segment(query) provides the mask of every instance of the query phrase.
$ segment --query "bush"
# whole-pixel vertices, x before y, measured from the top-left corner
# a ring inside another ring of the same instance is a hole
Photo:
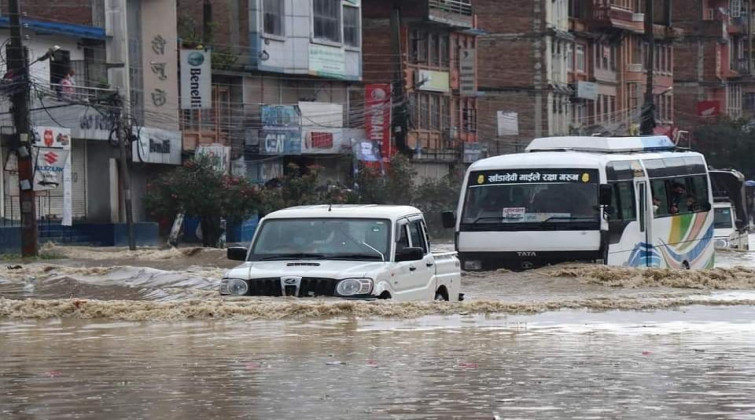
[[[225,175],[215,169],[215,160],[206,156],[197,156],[175,169],[160,176],[154,181],[148,184],[145,199],[145,207],[152,217],[171,219],[181,212],[200,219],[203,235],[203,246],[216,246],[220,234],[220,218],[225,217],[230,223],[239,222],[257,211],[260,205],[260,195],[257,188],[247,180],[243,178]]]

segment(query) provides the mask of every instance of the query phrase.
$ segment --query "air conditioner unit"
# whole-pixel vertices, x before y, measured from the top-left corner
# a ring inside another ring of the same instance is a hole
[[[633,13],[632,17],[632,21],[635,22],[644,22],[645,18],[645,14],[643,13]]]

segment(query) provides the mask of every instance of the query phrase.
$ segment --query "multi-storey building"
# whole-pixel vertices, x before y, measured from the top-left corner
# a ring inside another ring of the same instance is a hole
[[[392,142],[396,147],[387,147],[383,149],[401,150],[411,155],[413,163],[420,176],[437,177],[447,174],[451,165],[476,159],[479,155],[477,116],[477,36],[479,32],[475,28],[475,18],[470,0],[362,0],[364,13],[364,81],[366,85],[391,85],[393,90],[392,111],[393,121]]]
[[[743,115],[743,107],[751,114],[755,110],[755,86],[752,82],[753,65],[749,51],[751,47],[752,27],[751,2],[746,0],[698,0],[692,1],[674,0],[675,21],[686,30],[684,40],[676,47],[678,59],[675,68],[674,95],[677,101],[676,120],[681,129],[691,129],[701,122],[721,116],[737,118]]]
[[[181,120],[185,150],[192,152],[199,143],[219,143],[231,146],[239,167],[253,180],[265,182],[282,175],[289,162],[303,165],[320,164],[330,178],[343,178],[349,171],[340,157],[351,152],[353,140],[363,139],[362,90],[362,56],[361,5],[359,0],[264,0],[209,2],[178,0],[179,35],[185,48],[208,47],[213,48],[213,108],[206,110],[183,110]]]
[[[645,30],[645,0],[519,0],[508,3],[504,11],[499,2],[492,0],[475,0],[480,28],[488,33],[480,37],[480,134],[494,154],[520,151],[532,137],[574,134],[627,134],[637,131],[646,84],[648,43]],[[668,1],[655,0],[654,27],[656,53],[653,65],[654,73],[653,90],[658,112],[656,118],[662,127],[672,125],[673,41],[681,33],[671,25]]]

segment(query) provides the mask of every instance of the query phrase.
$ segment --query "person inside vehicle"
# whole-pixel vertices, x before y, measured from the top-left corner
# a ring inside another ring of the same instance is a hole
[[[683,184],[679,183],[673,183],[672,186],[672,190],[671,205],[669,209],[670,214],[677,214],[685,207],[683,207],[686,203],[687,194],[686,189]]]

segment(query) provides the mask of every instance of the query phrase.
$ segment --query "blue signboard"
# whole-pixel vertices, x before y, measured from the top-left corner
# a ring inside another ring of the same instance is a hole
[[[271,106],[265,105],[261,107],[262,129],[260,135],[259,153],[265,155],[290,155],[301,154],[302,145],[301,116],[297,106]]]

